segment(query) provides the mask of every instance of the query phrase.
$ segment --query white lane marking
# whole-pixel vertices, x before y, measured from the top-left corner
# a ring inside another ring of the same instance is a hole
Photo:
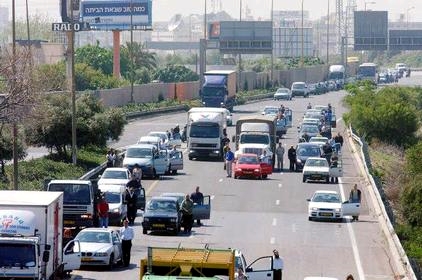
[[[335,121],[338,122],[339,122],[343,119],[341,118],[340,118]]]
[[[224,180],[221,178],[220,177],[219,182],[222,182]]]
[[[280,188],[282,188],[282,183],[279,183],[278,186]]]
[[[296,224],[292,224],[292,232],[295,233],[297,231]]]
[[[272,237],[270,239],[270,244],[275,244],[275,239],[276,238]]]
[[[352,227],[352,223],[346,223],[352,246],[353,253],[358,273],[359,277],[358,278],[362,280],[365,280],[365,276],[362,265],[357,244],[356,237],[354,233],[354,231]],[[341,178],[339,178],[339,187],[341,196],[343,201],[347,200],[346,199],[345,196],[343,183]]]
[[[212,200],[216,197],[214,195],[211,195],[210,199]]]
[[[279,205],[280,204],[280,200],[276,200],[276,205]]]
[[[276,226],[277,224],[277,220],[278,219],[274,218],[273,217],[272,226]]]

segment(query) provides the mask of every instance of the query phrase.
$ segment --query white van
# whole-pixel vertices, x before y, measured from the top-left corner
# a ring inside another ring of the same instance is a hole
[[[125,198],[126,194],[125,190],[125,186],[119,185],[100,185],[99,190],[104,194],[105,198],[109,205],[109,213],[108,211],[109,219],[109,225],[121,226],[121,221],[126,218],[127,212],[127,204]]]

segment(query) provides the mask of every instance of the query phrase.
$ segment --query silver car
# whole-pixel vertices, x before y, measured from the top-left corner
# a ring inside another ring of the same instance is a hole
[[[276,92],[274,94],[274,100],[291,100],[292,98],[292,94],[290,89],[286,88],[278,88]]]

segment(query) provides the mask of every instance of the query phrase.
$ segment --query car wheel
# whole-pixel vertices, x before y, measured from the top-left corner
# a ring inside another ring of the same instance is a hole
[[[113,253],[110,257],[108,266],[107,267],[109,271],[113,270],[114,264],[114,257]]]
[[[266,174],[262,175],[262,178],[266,179],[268,176],[269,175]]]
[[[308,219],[308,221],[312,221],[313,219],[313,218],[309,216]]]
[[[143,234],[147,234],[148,230],[147,232],[147,229],[143,228],[143,232],[142,230]]]
[[[155,178],[155,179],[160,177],[158,176],[155,169],[153,169],[153,178]]]
[[[303,176],[303,182],[306,182],[307,178],[306,180],[306,176]]]
[[[177,170],[172,170],[171,173],[173,175],[177,174]]]
[[[188,157],[189,160],[192,160],[192,157]]]
[[[325,181],[328,185],[329,184],[330,180],[329,176],[327,176]]]

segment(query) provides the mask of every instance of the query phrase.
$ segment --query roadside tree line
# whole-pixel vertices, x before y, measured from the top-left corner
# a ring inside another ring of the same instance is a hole
[[[395,218],[394,227],[409,257],[422,267],[422,142],[422,88],[416,87],[403,87],[395,86],[378,89],[370,83],[360,83],[347,86],[349,94],[344,100],[350,110],[344,117],[346,123],[351,124],[353,128],[369,145],[372,150],[370,154],[372,167],[371,174],[380,178],[387,197],[394,210]]]

